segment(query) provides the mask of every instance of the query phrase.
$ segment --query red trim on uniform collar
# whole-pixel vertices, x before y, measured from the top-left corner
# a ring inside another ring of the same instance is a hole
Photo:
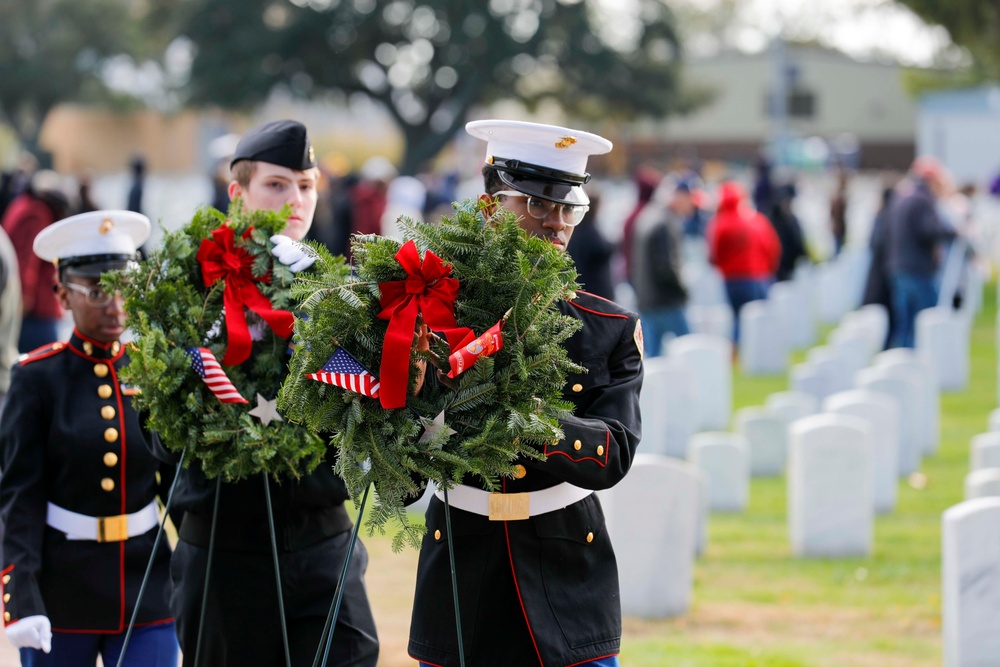
[[[74,351],[79,352],[88,358],[93,358],[105,360],[116,361],[121,358],[125,351],[125,345],[118,341],[114,341],[106,343],[99,342],[82,334],[75,326],[73,330],[73,335],[83,341],[91,344],[96,350],[98,349],[108,353],[117,342],[119,351],[114,355],[108,354],[102,357],[91,355],[87,355],[84,350],[77,348],[77,346],[72,344],[73,340],[71,336],[70,342],[70,346]]]

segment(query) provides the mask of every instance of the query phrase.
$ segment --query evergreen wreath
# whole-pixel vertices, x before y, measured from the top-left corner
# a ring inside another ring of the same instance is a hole
[[[229,379],[248,403],[222,403],[193,369],[187,349],[208,347],[221,364],[228,346],[230,330],[224,309],[224,280],[206,287],[198,257],[200,244],[225,226],[233,230],[232,245],[245,251],[252,259],[251,270],[255,286],[274,309],[287,310],[293,305],[291,287],[295,276],[287,267],[272,258],[270,237],[284,227],[288,216],[266,211],[249,211],[236,199],[227,215],[208,207],[200,209],[182,229],[166,234],[160,247],[150,257],[128,271],[105,278],[108,287],[122,291],[129,326],[137,336],[129,349],[130,363],[122,372],[122,380],[142,389],[134,398],[136,408],[169,450],[179,453],[187,448],[186,466],[197,460],[208,478],[220,476],[229,483],[264,471],[276,478],[295,478],[314,469],[322,459],[327,445],[317,434],[298,425],[251,416],[250,411],[262,400],[274,399],[286,372],[289,342],[251,312],[247,312],[250,328],[262,333],[262,339],[254,342],[248,359],[237,365],[221,365]],[[325,268],[332,275],[348,275],[346,264],[332,259]]]
[[[569,359],[563,344],[580,327],[579,322],[558,312],[556,302],[574,298],[576,272],[570,256],[546,240],[529,235],[518,226],[515,215],[500,208],[488,221],[480,202],[455,203],[455,215],[432,225],[400,219],[404,240],[413,240],[422,258],[430,250],[453,268],[451,276],[460,282],[453,312],[457,325],[471,328],[477,337],[505,317],[502,348],[492,356],[479,358],[471,368],[449,381],[433,369],[448,373],[448,342],[433,336],[429,351],[412,349],[419,338],[415,330],[411,347],[406,408],[384,409],[379,400],[309,379],[340,346],[371,372],[377,375],[389,322],[380,318],[380,284],[408,278],[396,256],[403,244],[398,240],[372,235],[353,238],[355,275],[345,275],[338,260],[320,249],[316,272],[298,276],[292,290],[305,317],[296,321],[296,345],[290,365],[291,371],[279,394],[279,405],[288,419],[331,437],[331,444],[339,449],[337,469],[355,500],[372,484],[378,497],[366,521],[370,532],[384,532],[386,522],[395,519],[403,526],[393,539],[396,551],[406,542],[418,547],[421,529],[408,524],[403,506],[404,499],[419,492],[429,479],[449,489],[468,475],[495,491],[501,477],[514,475],[514,461],[520,457],[543,459],[542,444],[563,437],[557,420],[573,409],[562,395],[566,374],[583,369]],[[414,395],[422,363],[428,368],[422,390]],[[429,423],[443,413],[445,427]]]

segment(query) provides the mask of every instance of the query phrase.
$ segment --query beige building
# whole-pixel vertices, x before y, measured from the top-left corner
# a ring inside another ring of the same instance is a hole
[[[762,145],[775,135],[775,119],[768,109],[779,74],[783,70],[788,102],[786,136],[791,137],[793,146],[812,136],[811,146],[815,149],[817,136],[833,146],[860,146],[860,167],[904,168],[913,158],[918,103],[905,92],[903,80],[904,68],[897,64],[859,61],[837,51],[809,45],[785,45],[783,64],[774,49],[754,54],[726,52],[710,58],[688,62],[685,68],[685,78],[691,85],[711,90],[714,99],[688,116],[672,118],[662,123],[644,123],[635,128],[633,134],[637,150],[652,157],[665,150],[670,154],[704,159],[751,160],[759,154]]]

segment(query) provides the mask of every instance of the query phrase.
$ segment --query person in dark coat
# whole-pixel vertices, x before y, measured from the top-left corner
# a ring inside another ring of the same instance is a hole
[[[125,346],[118,341],[126,325],[122,298],[104,292],[99,283],[101,271],[122,269],[135,255],[137,246],[149,235],[150,225],[145,216],[121,211],[98,211],[74,216],[44,229],[34,240],[34,250],[45,262],[59,261],[57,296],[73,317],[75,329],[67,342],[55,342],[24,356],[14,369],[9,396],[0,425],[0,510],[4,526],[2,583],[5,631],[9,642],[19,649],[22,666],[94,667],[100,654],[104,665],[117,665],[136,605],[138,610],[123,664],[132,667],[177,667],[178,647],[165,594],[170,554],[166,541],[161,540],[152,560],[151,575],[141,601],[137,596],[153,552],[159,519],[156,498],[165,499],[175,468],[160,463],[148,452],[130,396],[135,390],[121,384],[118,373],[129,362]]]
[[[887,270],[888,256],[888,218],[892,199],[894,195],[894,188],[890,186],[883,188],[880,208],[875,217],[872,227],[869,246],[871,254],[871,259],[862,301],[863,305],[876,304],[884,306],[888,314],[889,322],[887,337],[883,344],[883,348],[887,348],[894,334],[894,321],[892,313],[891,277]]]
[[[784,281],[791,280],[795,269],[800,260],[808,258],[801,226],[799,221],[792,208],[796,193],[796,189],[794,183],[785,183],[777,188],[773,207],[768,216],[780,242],[781,254],[776,274],[776,281]]]
[[[336,449],[331,446],[323,463],[297,480],[276,481],[259,476],[219,486],[218,515],[206,608],[202,609],[217,480],[207,480],[197,462],[180,472],[173,505],[180,516],[179,539],[173,556],[170,600],[186,667],[195,667],[202,613],[205,617],[198,667],[244,667],[248,665],[284,665],[284,649],[267,510],[265,482],[272,502],[284,609],[292,666],[312,666],[327,617],[339,584],[345,589],[326,667],[375,667],[380,649],[363,579],[369,557],[362,542],[357,542],[345,581],[340,576],[350,545],[352,523],[343,504],[350,496],[342,480],[334,472]],[[292,210],[281,236],[272,237],[277,258],[295,271],[307,269],[312,260],[295,241],[303,239],[310,229],[317,202],[317,173],[315,157],[305,126],[296,121],[282,120],[259,125],[242,136],[231,161],[230,198],[241,198],[247,209],[280,211],[287,204]],[[175,461],[179,456],[167,451],[153,435],[154,452],[164,460]]]
[[[608,300],[614,300],[615,296],[611,268],[611,261],[616,249],[616,245],[607,240],[597,226],[596,220],[600,198],[592,195],[590,208],[574,232],[574,244],[566,250],[573,257],[578,273],[578,281],[584,290]]]
[[[606,300],[580,291],[575,300],[558,303],[559,312],[582,321],[583,327],[566,342],[569,357],[589,370],[568,378],[563,395],[576,406],[572,415],[560,421],[565,437],[544,446],[545,461],[519,460],[515,478],[503,480],[501,495],[528,493],[527,516],[488,511],[490,496],[471,475],[448,494],[466,665],[480,667],[566,667],[617,667],[621,632],[621,613],[617,565],[600,502],[592,491],[612,487],[628,474],[640,437],[639,394],[643,376],[641,327],[636,315]],[[588,155],[610,151],[611,143],[596,135],[559,127],[511,121],[487,120],[467,124],[469,134],[488,141],[482,202],[500,205],[518,215],[523,229],[565,249],[589,201],[581,186],[589,178],[585,171]],[[454,667],[460,665],[443,501],[436,493],[426,512],[427,531],[420,551],[408,653],[423,665]]]
[[[631,285],[635,288],[637,303],[648,342],[647,352],[650,357],[660,356],[664,335],[681,336],[691,333],[684,310],[687,300],[687,292],[681,278],[681,243],[684,224],[696,212],[689,185],[685,182],[676,183],[672,177],[667,177],[661,183],[649,204],[639,216],[633,241]]]
[[[936,208],[937,198],[942,195],[945,184],[944,168],[935,159],[923,156],[917,158],[911,167],[908,181],[900,186],[906,189],[895,197],[890,208],[887,225],[887,265],[891,278],[894,330],[892,347],[915,347],[915,321],[919,311],[938,305],[938,286],[935,281],[942,250],[941,244],[956,237],[956,229],[943,221]]]

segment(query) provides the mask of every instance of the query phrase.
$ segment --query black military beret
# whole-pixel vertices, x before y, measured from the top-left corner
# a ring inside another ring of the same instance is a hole
[[[316,166],[315,155],[306,128],[302,123],[292,120],[279,120],[258,125],[244,134],[237,145],[230,164],[230,168],[241,160],[253,160],[267,162],[298,171],[304,171]]]

